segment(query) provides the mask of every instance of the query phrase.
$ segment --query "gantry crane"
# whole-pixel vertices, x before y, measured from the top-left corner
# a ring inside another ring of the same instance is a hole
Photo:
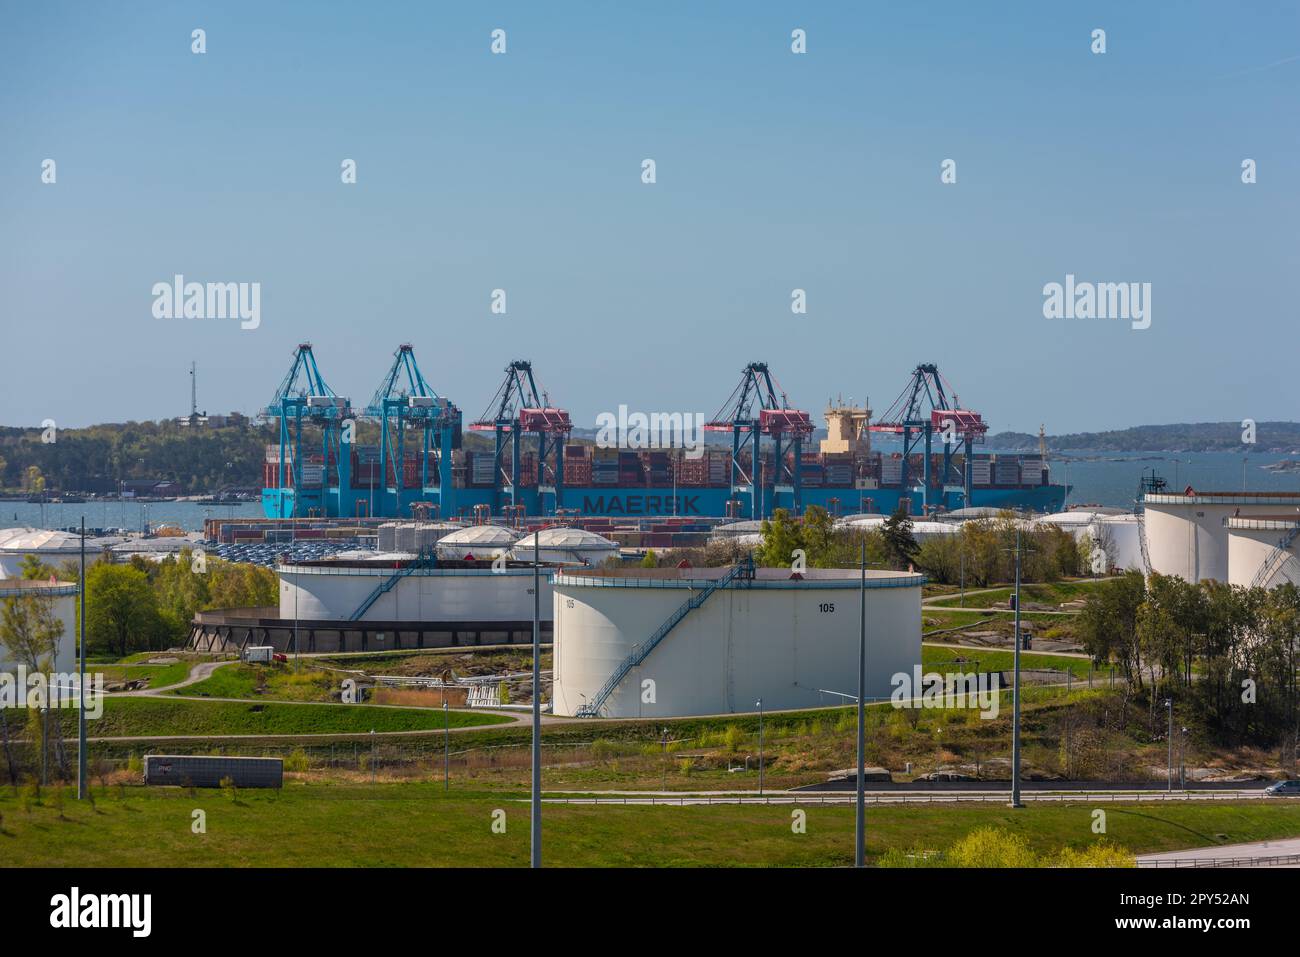
[[[276,488],[263,491],[264,507],[269,517],[300,517],[315,514],[338,514],[340,490],[346,487],[350,465],[349,450],[350,441],[343,441],[343,427],[351,415],[350,400],[337,395],[325,382],[318,368],[310,343],[300,343],[295,351],[293,364],[262,414],[279,419],[279,453]],[[302,432],[304,420],[319,427],[321,431],[322,476],[319,490],[303,486]],[[292,487],[286,485],[286,465],[292,468]],[[330,468],[332,460],[335,465],[332,485]]]
[[[461,412],[455,405],[439,395],[430,387],[420,371],[411,344],[403,343],[394,354],[394,362],[365,409],[365,416],[380,423],[379,470],[381,478],[380,501],[376,510],[380,514],[404,518],[407,507],[415,501],[437,499],[442,515],[453,516],[455,494],[452,478],[452,450],[461,445]],[[406,455],[406,433],[409,428],[420,431],[420,484],[418,489],[408,489],[404,474]],[[437,486],[430,486],[430,459],[435,435],[437,439],[436,465]]]
[[[731,493],[749,494],[751,501],[751,518],[765,517],[772,509],[783,506],[782,495],[788,495],[794,514],[800,514],[802,505],[802,447],[804,439],[814,431],[808,412],[790,408],[785,393],[779,393],[765,362],[751,362],[743,369],[741,380],[723,406],[704,427],[708,431],[730,432],[732,436],[731,467]],[[774,475],[761,475],[761,435],[771,435],[774,441],[775,461]],[[751,474],[746,474],[739,455],[747,443],[751,446]],[[773,494],[770,503],[765,496],[765,486],[772,484]],[[784,453],[793,451],[793,464],[786,466]]]
[[[563,456],[565,439],[572,429],[569,412],[550,406],[548,397],[538,389],[529,360],[514,360],[505,369],[505,379],[481,417],[469,427],[476,431],[492,431],[494,435],[494,455],[492,511],[499,515],[504,504],[502,497],[503,478],[509,480],[510,506],[520,505],[520,470],[521,438],[527,434],[537,434],[537,514],[544,514],[562,507],[563,491]],[[503,462],[507,441],[510,446],[510,468],[507,475]],[[554,497],[548,509],[544,498],[548,493]],[[551,471],[552,481],[546,482],[548,467]],[[553,456],[553,464],[548,464],[548,456]]]
[[[903,436],[902,488],[905,493],[909,486],[909,458],[920,441],[924,440],[922,503],[923,514],[930,506],[932,434],[938,429],[944,446],[941,485],[947,486],[953,478],[953,456],[961,451],[964,457],[962,484],[966,504],[971,501],[972,467],[972,445],[983,440],[989,428],[978,412],[959,408],[956,393],[949,403],[947,383],[934,364],[920,364],[914,370],[907,386],[876,423],[870,426],[871,431],[898,434]]]

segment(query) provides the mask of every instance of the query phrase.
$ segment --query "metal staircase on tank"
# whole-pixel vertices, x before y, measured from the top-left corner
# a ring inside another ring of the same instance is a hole
[[[374,589],[352,613],[349,620],[354,621],[360,620],[372,605],[381,597],[388,592],[401,580],[427,564],[430,559],[430,554],[422,553],[418,558],[397,569]]]
[[[1290,557],[1290,547],[1300,533],[1300,524],[1291,528],[1280,540],[1264,561],[1251,582],[1251,587],[1256,588],[1265,586],[1275,573],[1280,571]]]
[[[1144,502],[1146,494],[1159,493],[1164,491],[1167,485],[1166,480],[1158,477],[1153,467],[1149,478],[1144,471],[1140,480],[1137,494],[1135,511],[1137,518],[1140,551],[1143,564],[1143,570],[1145,577],[1150,578],[1153,573],[1148,541],[1145,525],[1145,509]]]
[[[632,651],[619,665],[598,691],[592,700],[583,704],[576,712],[576,717],[594,717],[599,715],[601,709],[615,689],[633,669],[645,661],[668,634],[690,611],[699,607],[717,590],[726,588],[736,579],[751,581],[755,576],[755,567],[751,556],[747,556],[718,579],[696,593],[675,611],[644,641],[635,646]]]

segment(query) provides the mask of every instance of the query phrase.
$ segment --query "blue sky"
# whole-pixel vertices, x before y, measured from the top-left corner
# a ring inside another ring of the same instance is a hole
[[[485,409],[510,359],[531,358],[542,385],[585,427],[603,410],[716,411],[750,359],[767,360],[793,403],[816,413],[837,392],[885,409],[918,362],[933,362],[995,429],[1072,431],[1171,421],[1300,418],[1290,356],[1296,344],[1300,147],[1300,4],[463,3],[51,3],[10,5],[0,19],[0,424],[82,424],[187,413],[189,361],[198,360],[201,408],[252,412],[269,400],[299,341],[310,340],[329,384],[364,405],[401,342],[412,341],[426,378],[473,418]],[[1070,273],[1082,280],[1152,283],[1152,325],[1044,319],[1042,287]],[[190,280],[261,282],[262,324],[153,318],[151,286],[178,273]],[[808,314],[790,314],[791,289],[807,290]],[[490,54],[492,29],[507,30],[508,54]],[[1240,162],[1255,158],[1260,182],[1242,185]],[[793,28],[807,30],[808,54],[789,52]],[[489,312],[492,289],[507,290],[507,315]],[[357,185],[339,182],[344,158],[357,160]],[[957,160],[957,184],[939,183],[943,159]],[[192,29],[207,30],[207,54],[190,53]],[[1090,53],[1090,31],[1107,30],[1107,53]],[[642,159],[656,160],[658,183],[641,184]],[[57,161],[57,184],[40,183],[43,159]]]

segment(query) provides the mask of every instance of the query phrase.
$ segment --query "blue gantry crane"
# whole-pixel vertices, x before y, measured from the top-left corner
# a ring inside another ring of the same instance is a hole
[[[965,503],[971,502],[973,444],[982,443],[989,428],[979,413],[959,407],[955,392],[950,403],[948,385],[934,363],[923,363],[916,367],[903,391],[870,429],[874,432],[897,434],[903,439],[901,488],[909,489],[909,457],[923,440],[924,447],[922,498],[922,512],[928,512],[931,502],[931,456],[934,432],[939,430],[943,444],[943,462],[940,485],[949,486],[955,476],[953,459],[956,454],[963,454],[964,467],[960,482]]]
[[[766,517],[775,508],[790,505],[795,515],[802,511],[802,444],[813,431],[809,413],[789,407],[786,395],[778,390],[766,363],[753,361],[743,369],[741,380],[722,407],[705,426],[705,430],[730,432],[732,436],[731,467],[731,494],[748,494],[750,498],[750,516],[754,518]],[[774,466],[772,475],[762,474],[761,437],[764,433],[774,440]],[[747,444],[751,447],[751,474],[746,473],[739,455]],[[765,490],[770,483],[773,493],[770,501],[766,499]],[[786,463],[786,451],[793,451],[791,464]]]
[[[506,503],[503,492],[508,490],[510,506],[524,505],[520,483],[522,436],[529,434],[537,435],[537,497],[534,509],[536,514],[552,513],[563,505],[563,455],[566,438],[573,429],[567,410],[550,406],[548,396],[539,390],[529,360],[514,360],[506,367],[504,380],[481,417],[469,426],[472,430],[494,432],[492,511],[498,514]],[[510,468],[507,474],[504,461],[508,443],[510,451]],[[545,499],[548,494],[554,497],[549,504]],[[503,479],[508,480],[508,489],[503,488]],[[548,469],[552,480],[547,482]]]
[[[293,364],[262,414],[279,419],[279,450],[276,486],[263,489],[265,513],[274,517],[298,517],[339,514],[338,495],[348,484],[350,436],[343,436],[351,417],[350,399],[338,395],[327,385],[318,368],[311,343],[300,343],[296,349]],[[320,461],[308,469],[303,450],[304,422],[320,430]]]
[[[452,451],[461,445],[462,415],[458,408],[431,388],[421,373],[411,344],[403,343],[394,353],[394,362],[365,409],[365,416],[380,424],[378,456],[381,489],[374,513],[392,517],[405,517],[407,507],[416,501],[436,502],[443,516],[454,516],[455,496],[452,477]],[[412,488],[407,468],[408,429],[420,433],[412,438],[412,444],[417,441],[419,486]],[[437,476],[436,486],[430,483],[431,459]]]

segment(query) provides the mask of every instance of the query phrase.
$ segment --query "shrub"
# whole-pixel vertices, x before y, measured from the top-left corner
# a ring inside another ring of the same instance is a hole
[[[283,766],[285,771],[296,772],[306,772],[309,767],[309,759],[304,749],[300,747],[291,752],[283,761]]]
[[[1137,866],[1134,856],[1126,848],[1102,841],[1080,849],[1063,847],[1054,862],[1056,867],[1079,868],[1132,868]]]
[[[983,827],[975,830],[959,840],[949,849],[945,859],[951,866],[967,868],[1028,868],[1040,866],[1041,862],[1022,836],[999,828]]]
[[[740,727],[735,724],[729,724],[724,733],[723,741],[725,746],[733,752],[739,751],[746,740],[746,736]]]

